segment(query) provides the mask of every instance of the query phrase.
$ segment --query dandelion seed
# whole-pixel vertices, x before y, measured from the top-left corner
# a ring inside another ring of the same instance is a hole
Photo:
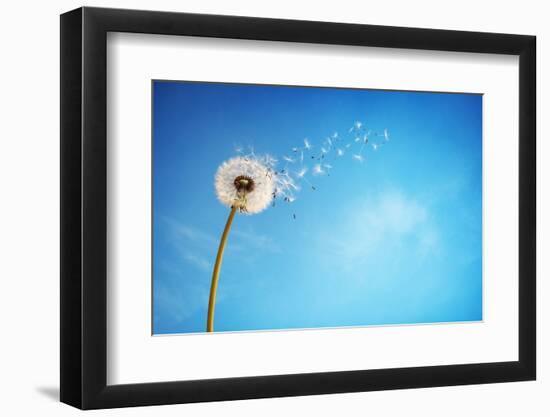
[[[292,180],[288,179],[290,180],[284,180],[282,183],[284,187],[288,190],[288,189],[292,189],[296,191],[299,191],[299,186],[295,184]]]
[[[338,132],[334,132],[332,136],[333,139],[337,139],[338,137]]]
[[[332,165],[328,164],[323,164],[323,165],[325,168],[330,170],[331,168],[332,170]]]
[[[295,147],[293,147],[292,150],[292,152],[297,153],[299,150],[299,148]]]
[[[275,158],[268,154],[266,154],[262,159],[261,157],[262,162],[268,167],[271,168],[275,166],[278,161]]]
[[[338,148],[337,151],[337,155],[340,157],[344,155],[344,151],[342,149]]]
[[[354,125],[354,127],[356,130],[360,130],[363,124],[361,123],[363,122],[357,121],[356,121]]]
[[[293,163],[296,161],[292,158],[287,156],[283,156],[283,160],[289,163]]]
[[[296,173],[296,176],[299,178],[303,178],[307,172],[307,166],[306,168],[302,168],[301,170]]]
[[[332,141],[330,137],[328,137],[327,140],[328,146],[331,147],[332,147]]]
[[[356,154],[354,154],[352,155],[353,159],[354,159],[360,162],[361,164],[364,160],[364,159],[362,155]]]
[[[372,146],[374,151],[377,151],[380,145],[375,143],[373,143]]]
[[[387,129],[385,128],[383,132],[383,136],[385,140],[385,141],[389,141],[389,134]]]
[[[313,168],[313,174],[316,175],[321,175],[325,173],[326,172],[322,169],[321,164],[315,164]]]
[[[321,153],[324,154],[328,153],[328,150],[326,148],[322,147],[321,149]]]
[[[308,139],[306,137],[304,140],[304,146],[306,150],[308,150],[312,148],[312,146]]]

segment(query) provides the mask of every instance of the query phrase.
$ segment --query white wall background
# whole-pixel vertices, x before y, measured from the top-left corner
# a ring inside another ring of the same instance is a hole
[[[76,415],[78,411],[58,402],[59,274],[59,14],[82,5],[79,1],[61,0],[56,2],[16,1],[3,4],[1,30],[0,98],[1,116],[0,188],[3,196],[0,206],[0,279],[3,284],[0,296],[0,320],[2,332],[0,347],[0,410],[2,415]],[[543,118],[550,87],[543,73],[548,71],[550,32],[544,2],[532,0],[510,2],[465,0],[452,2],[422,0],[410,1],[360,1],[342,0],[330,2],[289,0],[263,2],[251,0],[187,0],[157,0],[89,1],[85,5],[316,20],[436,28],[533,34],[538,36],[538,258],[539,376],[536,382],[365,393],[112,410],[95,412],[94,415],[166,416],[183,414],[195,416],[310,415],[395,415],[420,416],[509,415],[546,416],[550,411],[550,361],[545,354],[550,345],[550,307],[542,302],[550,297],[550,284],[544,279],[550,275],[550,222],[541,213],[550,212],[550,164],[543,165],[550,157],[550,146],[543,140],[549,125]]]

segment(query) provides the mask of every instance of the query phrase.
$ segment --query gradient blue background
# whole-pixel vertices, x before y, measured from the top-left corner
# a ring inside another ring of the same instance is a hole
[[[352,160],[348,154],[332,163],[331,175],[314,179],[317,191],[304,187],[292,205],[280,203],[255,216],[237,215],[228,243],[219,283],[215,320],[215,331],[231,331],[467,321],[482,320],[482,99],[481,95],[408,92],[153,81],[153,228],[153,328],[154,334],[201,332],[205,329],[210,280],[218,242],[229,212],[215,197],[213,179],[219,163],[235,155],[235,145],[253,146],[257,154],[269,153],[280,158],[308,137],[317,150],[324,138],[336,131],[343,137],[357,119],[378,132],[387,128],[392,138],[378,152],[366,147],[364,164]]]

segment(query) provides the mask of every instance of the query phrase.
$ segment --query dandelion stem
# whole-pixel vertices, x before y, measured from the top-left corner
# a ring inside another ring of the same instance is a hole
[[[235,214],[238,208],[236,204],[232,207],[221,238],[217,254],[212,277],[208,309],[207,326],[207,332],[214,332],[214,315],[216,296],[220,270],[227,239]]]

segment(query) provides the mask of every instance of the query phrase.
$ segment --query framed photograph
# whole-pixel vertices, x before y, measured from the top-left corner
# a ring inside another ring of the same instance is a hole
[[[536,373],[535,37],[531,36],[84,7],[61,15],[61,402],[88,409],[534,380]]]

